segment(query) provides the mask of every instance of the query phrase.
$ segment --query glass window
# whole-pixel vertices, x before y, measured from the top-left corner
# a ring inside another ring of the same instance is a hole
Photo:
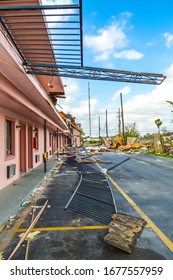
[[[52,134],[53,133],[49,132],[49,145],[51,148],[52,144]]]
[[[38,128],[35,128],[34,131],[34,135],[35,133],[34,138],[34,143],[33,147],[38,150],[39,146],[39,144],[38,137],[39,139],[38,132]]]
[[[6,155],[12,155],[14,154],[14,150],[13,135],[13,130],[14,122],[10,120],[6,120]]]

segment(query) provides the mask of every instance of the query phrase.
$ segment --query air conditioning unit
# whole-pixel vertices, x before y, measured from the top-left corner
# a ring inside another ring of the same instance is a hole
[[[12,177],[16,174],[16,164],[12,164],[8,166],[7,167],[7,179],[11,178]]]

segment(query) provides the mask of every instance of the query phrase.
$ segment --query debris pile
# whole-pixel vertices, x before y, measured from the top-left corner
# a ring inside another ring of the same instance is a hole
[[[104,237],[104,241],[111,245],[128,253],[131,253],[146,223],[144,220],[134,217],[123,214],[114,214],[112,217],[113,221],[111,221],[109,231],[109,233]]]

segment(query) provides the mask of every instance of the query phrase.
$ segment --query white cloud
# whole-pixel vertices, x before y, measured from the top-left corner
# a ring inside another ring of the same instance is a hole
[[[122,16],[127,18],[131,18],[133,15],[131,12],[127,11],[126,12],[122,12],[121,15]]]
[[[85,46],[91,49],[96,55],[95,59],[98,60],[104,60],[108,59],[115,50],[116,49],[121,48],[126,46],[128,41],[126,36],[123,30],[119,25],[118,23],[112,23],[112,24],[97,31],[97,34],[93,35],[85,35],[84,38],[84,42]]]
[[[85,38],[85,45],[91,48],[95,51],[103,52],[106,51],[111,51],[115,48],[125,47],[127,40],[126,41],[126,36],[125,34],[119,26],[114,24],[111,24],[111,25],[105,28],[100,29],[96,32],[99,34],[95,35],[86,35]]]
[[[120,98],[120,93],[123,93],[121,94],[126,95],[130,93],[131,92],[131,88],[128,86],[126,86],[121,89],[115,92],[112,97],[112,101],[114,101]]]
[[[116,52],[112,55],[116,58],[121,58],[129,60],[136,60],[140,59],[145,55],[141,53],[134,50],[125,50],[127,51]]]
[[[93,52],[95,56],[94,57],[95,61],[101,61],[108,62],[110,59],[115,58],[121,58],[129,60],[136,60],[141,59],[144,55],[141,53],[135,50],[131,50],[119,51],[123,48],[127,47],[129,43],[129,40],[125,32],[125,28],[126,28],[130,29],[127,26],[127,19],[131,17],[132,15],[131,13],[127,12],[123,14],[121,14],[121,18],[123,15],[123,18],[118,21],[114,18],[111,19],[113,20],[111,24],[102,28],[98,30],[93,34],[89,34],[84,36],[84,45],[88,48]]]
[[[163,122],[162,126],[167,127],[169,130],[171,127],[170,121],[171,117],[171,111],[166,100],[173,100],[172,93],[173,79],[166,79],[160,86],[156,86],[156,88],[152,91],[147,94],[137,95],[125,102],[123,107],[124,109],[125,122],[128,123],[136,122],[140,130],[144,132],[148,131],[152,132],[157,130],[155,123],[154,124],[155,119],[160,118]]]
[[[95,55],[95,61],[107,61],[109,59],[110,55],[110,51],[106,51],[108,52],[102,52],[101,54],[97,55]]]
[[[162,127],[167,127],[168,130],[173,130],[173,124],[170,122],[173,118],[173,114],[171,113],[172,107],[165,101],[168,100],[173,101],[173,96],[172,92],[173,84],[173,74],[171,78],[167,78],[161,85],[155,86],[151,86],[150,91],[148,91],[144,94],[139,94],[133,95],[133,84],[122,87],[112,95],[106,97],[106,103],[105,100],[105,96],[100,95],[98,99],[91,95],[91,101],[90,99],[91,107],[92,129],[92,136],[98,136],[98,116],[101,116],[101,134],[105,136],[105,109],[107,109],[108,115],[108,121],[109,135],[116,135],[118,127],[117,112],[120,103],[119,96],[121,91],[123,95],[123,104],[125,124],[136,122],[138,128],[141,133],[151,132],[149,133],[157,132],[157,128],[155,124],[155,119],[160,118],[163,122]],[[88,94],[81,89],[81,80],[71,79],[63,79],[63,84],[68,84],[65,89],[67,98],[59,102],[63,109],[64,112],[70,112],[73,116],[77,117],[77,121],[81,122],[82,126],[87,136],[89,132],[88,109]],[[173,73],[173,62],[166,72]],[[98,89],[100,85],[98,81]],[[110,100],[110,103],[107,101]]]
[[[169,49],[172,45],[173,47],[173,34],[171,34],[167,32],[163,34],[166,40],[166,45]]]
[[[167,69],[165,73],[166,73],[167,76],[173,77],[173,62],[168,69]]]
[[[162,127],[166,127],[169,131],[173,131],[173,125],[170,120],[173,119],[173,114],[171,113],[172,107],[165,101],[168,100],[173,101],[173,96],[172,92],[173,84],[173,78],[169,79],[167,78],[162,84],[155,87],[151,86],[151,91],[147,92],[144,94],[137,94],[134,96],[131,95],[132,93],[133,84],[129,87],[128,85],[115,92],[112,96],[110,104],[107,104],[108,112],[108,121],[109,135],[116,135],[118,128],[118,122],[116,119],[116,112],[119,108],[114,108],[114,113],[112,113],[113,110],[112,103],[116,104],[120,104],[119,97],[121,91],[125,98],[123,98],[124,102],[123,103],[124,117],[125,125],[128,123],[132,123],[136,122],[137,127],[141,134],[150,133],[157,133],[157,128],[155,124],[155,120],[159,117],[162,121]],[[102,122],[101,126],[103,130],[102,131],[102,135],[105,135],[105,104],[100,102],[97,106],[102,104],[102,109],[99,110],[101,115]],[[95,131],[96,131],[95,135],[97,135],[97,131],[98,123],[96,118],[95,124],[94,121],[92,126],[93,132],[93,136]],[[173,70],[173,65],[172,63],[167,71]]]
[[[65,113],[70,112],[73,116],[79,118],[88,115],[88,110],[89,112],[88,105],[88,100],[87,95],[85,96],[81,93],[81,89],[80,88],[79,80],[71,79],[64,79],[62,82],[68,86],[65,89],[66,100],[60,100],[59,103],[63,109],[63,110]],[[90,105],[91,113],[95,112],[96,107],[99,102],[98,99],[94,98],[91,98],[90,101]]]
[[[55,5],[60,5],[73,4],[73,0],[42,0],[40,1],[44,4],[50,5],[48,4],[52,5],[57,4]]]
[[[62,10],[60,9],[58,10],[57,8],[56,13],[54,9],[50,10],[46,10],[44,11],[47,16],[47,21],[49,21],[49,27],[52,27],[57,26],[57,23],[54,22],[61,21],[68,21],[70,17],[71,16],[52,16],[55,14],[61,14],[62,12]],[[43,5],[71,5],[73,4],[73,0],[41,0]],[[67,9],[66,12],[66,14],[70,14],[73,13],[73,10]],[[63,25],[62,23],[58,23],[58,27],[62,27]]]

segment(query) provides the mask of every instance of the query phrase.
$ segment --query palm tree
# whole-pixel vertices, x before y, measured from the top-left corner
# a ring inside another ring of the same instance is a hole
[[[162,124],[162,122],[159,118],[155,120],[155,123],[158,128],[158,134],[160,134],[160,127]]]
[[[166,102],[167,102],[173,106],[173,102],[171,101],[166,100]],[[171,112],[173,112],[172,110]]]

